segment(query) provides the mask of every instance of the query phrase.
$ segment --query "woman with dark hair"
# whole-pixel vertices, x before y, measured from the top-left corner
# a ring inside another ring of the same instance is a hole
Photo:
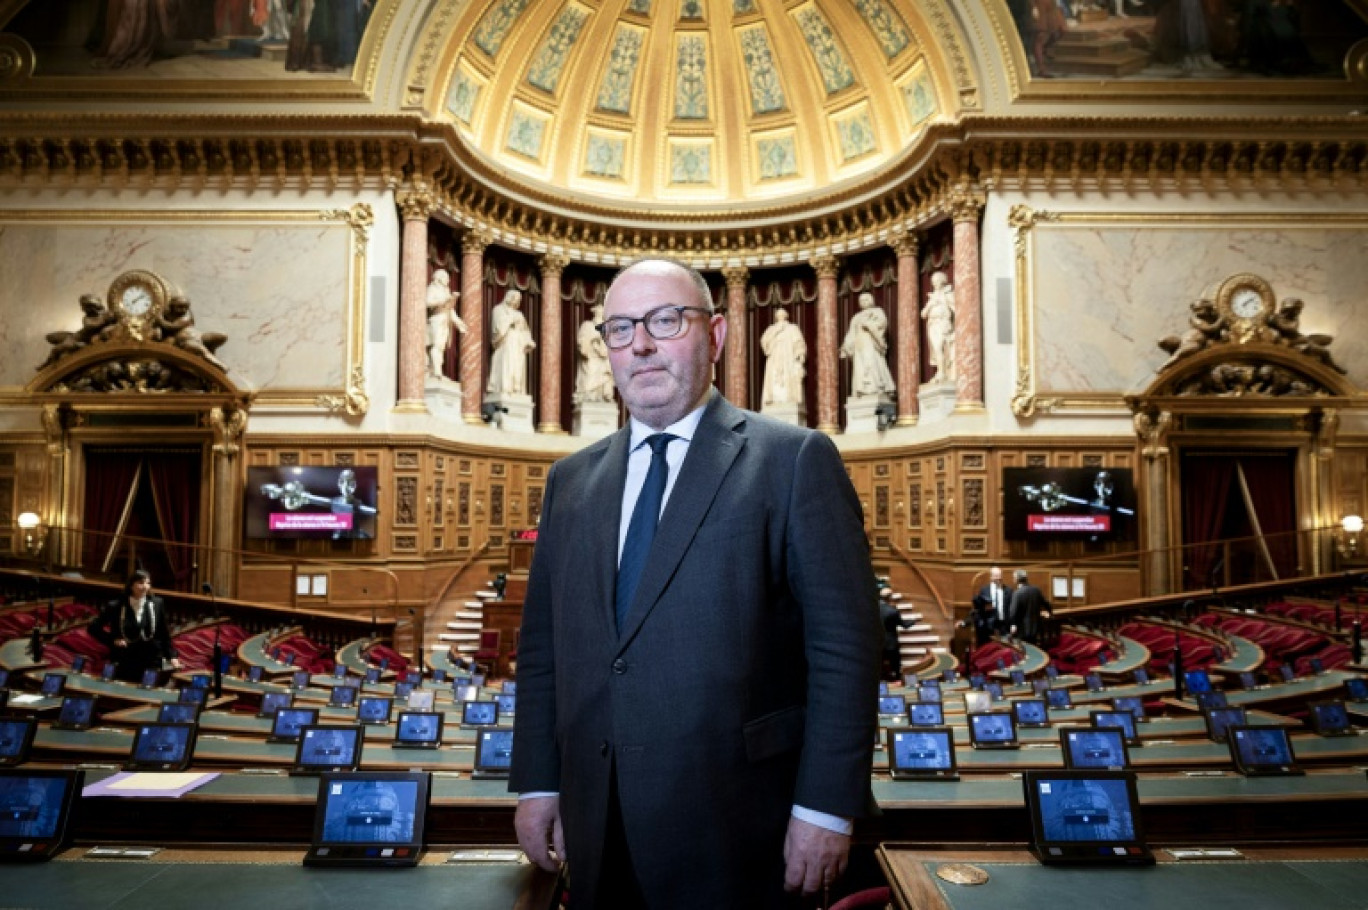
[[[126,582],[122,596],[110,601],[90,627],[91,635],[111,649],[111,657],[116,667],[116,679],[138,683],[147,669],[161,669],[164,661],[170,661],[173,668],[179,668],[172,643],[163,600],[151,593],[150,573],[139,569]]]

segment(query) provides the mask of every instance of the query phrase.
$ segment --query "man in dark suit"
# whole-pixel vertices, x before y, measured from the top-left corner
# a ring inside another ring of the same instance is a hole
[[[649,259],[623,270],[610,287],[602,326],[617,386],[633,419],[627,428],[554,465],[547,479],[540,530],[525,601],[518,664],[519,699],[510,789],[519,793],[516,832],[530,859],[547,870],[569,861],[571,908],[763,908],[788,906],[798,893],[819,893],[840,875],[847,861],[852,820],[868,809],[881,631],[860,506],[835,448],[826,436],[736,409],[709,382],[727,333],[700,275],[677,263]]]
[[[990,614],[992,618],[988,633],[984,637],[985,641],[994,632],[1001,633],[1007,629],[1010,617],[1009,613],[1012,594],[1002,582],[1002,568],[994,566],[990,570],[990,578],[988,583],[981,587],[973,599],[973,606],[975,611],[974,622],[977,631],[981,622]]]
[[[1037,640],[1041,626],[1041,620],[1050,617],[1050,604],[1041,591],[1036,587],[1028,583],[1028,573],[1024,570],[1018,569],[1013,573],[1017,588],[1012,595],[1010,612],[1011,618],[1010,634],[1019,636],[1022,640],[1033,643]]]
[[[883,640],[882,673],[886,680],[901,680],[901,660],[899,636],[899,629],[912,628],[915,624],[911,619],[904,619],[900,611],[892,604],[893,590],[887,587],[880,589],[878,605],[880,620],[883,627]]]
[[[116,678],[124,681],[140,682],[146,669],[161,669],[164,660],[178,668],[163,601],[151,593],[150,573],[139,569],[126,582],[123,595],[109,602],[102,610],[90,627],[91,635],[111,650],[110,658],[116,665]]]

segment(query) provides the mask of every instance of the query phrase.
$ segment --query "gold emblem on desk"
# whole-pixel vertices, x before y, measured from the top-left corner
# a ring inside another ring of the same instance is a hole
[[[977,866],[965,863],[943,863],[936,867],[935,873],[938,878],[951,883],[961,885],[980,885],[986,883],[989,879],[988,873],[983,869]]]

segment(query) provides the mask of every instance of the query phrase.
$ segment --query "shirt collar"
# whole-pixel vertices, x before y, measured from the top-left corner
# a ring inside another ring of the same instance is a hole
[[[711,400],[710,394],[702,404],[679,420],[665,428],[662,432],[668,433],[686,442],[690,442],[698,427],[704,411]],[[633,417],[630,421],[630,439],[629,452],[633,452],[650,436],[658,432]]]

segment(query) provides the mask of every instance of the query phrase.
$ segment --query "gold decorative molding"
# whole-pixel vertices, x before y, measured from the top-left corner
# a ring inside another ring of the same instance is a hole
[[[743,266],[729,266],[722,269],[724,280],[728,289],[738,288],[745,289],[750,275],[750,270]]]
[[[342,412],[352,417],[363,417],[370,409],[370,398],[365,390],[366,382],[363,368],[358,364],[351,373],[346,391],[341,395],[320,395],[316,400],[317,405],[331,412]]]
[[[538,260],[539,267],[543,276],[560,275],[569,264],[570,260],[564,253],[557,252],[543,254]]]
[[[396,202],[399,207],[403,221],[426,221],[437,208],[437,201],[434,195],[420,182],[416,182],[411,188],[403,190],[396,194]]]
[[[356,249],[364,254],[368,244],[370,230],[374,223],[374,216],[372,207],[365,203],[357,203],[348,209],[342,210],[321,210],[318,214],[321,219],[327,221],[341,221],[346,223],[352,228]]]
[[[247,422],[247,413],[245,409],[214,407],[208,413],[208,424],[213,432],[214,440],[212,451],[231,459],[239,453],[239,442]]]

